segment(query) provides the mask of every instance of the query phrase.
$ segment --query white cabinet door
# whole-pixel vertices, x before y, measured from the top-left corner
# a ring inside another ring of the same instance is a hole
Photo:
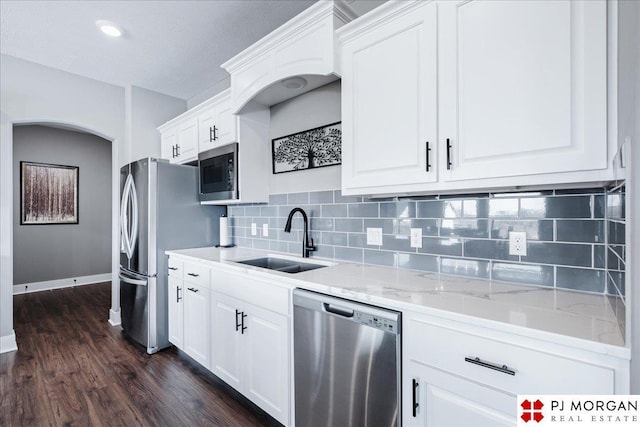
[[[602,169],[607,168],[607,98],[606,3],[600,0],[578,1],[553,0],[493,1],[466,0],[438,2],[439,115],[440,164],[443,180],[462,180]]]
[[[217,120],[217,110],[215,107],[211,107],[198,115],[198,143],[199,141],[198,151],[201,152],[214,148],[216,146],[214,130],[217,130],[219,125],[216,126]]]
[[[183,314],[184,313],[183,298],[184,293],[182,280],[176,277],[169,275],[168,280],[168,285],[169,289],[168,294],[168,324],[169,340],[172,344],[181,349],[183,348],[183,333],[184,329]]]
[[[211,349],[212,359],[211,368],[212,372],[237,390],[241,391],[241,377],[242,357],[241,346],[242,342],[241,325],[242,321],[240,309],[243,303],[239,300],[216,292],[212,292],[211,305],[212,309],[211,325]],[[260,357],[260,355],[251,355],[251,357]]]
[[[248,356],[244,364],[246,369],[244,380],[245,393],[247,397],[283,424],[288,426],[289,410],[289,374],[288,317],[248,304],[246,308],[248,316],[245,321],[246,329],[244,335],[244,354]]]
[[[184,351],[195,360],[204,366],[210,368],[210,319],[209,315],[210,305],[210,291],[205,287],[185,282],[184,297]]]
[[[395,185],[423,184],[436,181],[437,135],[437,46],[436,3],[428,3],[408,14],[400,14],[386,20],[377,22],[375,26],[357,37],[347,38],[341,42],[342,80],[342,120],[343,143],[342,184],[344,193],[381,192],[392,190]]]
[[[197,159],[198,149],[198,122],[197,117],[193,117],[179,124],[177,131],[177,153],[176,162],[181,163],[188,162]]]
[[[411,409],[404,412],[403,426],[451,427],[458,426],[490,427],[501,426],[507,427],[516,425],[515,417],[517,401],[515,396],[482,385],[455,375],[448,374],[439,370],[416,363],[410,363],[406,368],[409,372],[404,387],[404,396]]]
[[[217,115],[217,122],[219,128],[216,133],[216,142],[221,145],[238,141],[238,116],[232,113],[231,101],[230,97],[218,106]]]
[[[238,141],[238,123],[239,117],[233,114],[232,115],[230,92],[226,91],[216,96],[209,107],[198,115],[199,131],[199,147],[198,151],[201,152],[226,144]]]
[[[161,158],[170,160],[172,164],[173,163],[177,162],[176,158],[177,158],[176,148],[177,144],[177,128],[171,128],[166,130],[161,133]]]

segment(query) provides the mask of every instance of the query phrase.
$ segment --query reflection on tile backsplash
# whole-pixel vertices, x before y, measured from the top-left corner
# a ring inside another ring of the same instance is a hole
[[[625,234],[626,219],[625,216],[625,183],[621,182],[606,190],[606,230],[607,234],[606,255],[607,274],[606,281],[606,292],[609,296],[611,306],[615,313],[623,335],[625,334],[626,301],[625,278],[626,257]]]
[[[467,195],[374,199],[358,196],[342,196],[340,190],[270,195],[269,204],[229,206],[233,237],[236,245],[299,255],[302,250],[302,219],[298,214],[294,219],[291,234],[283,231],[288,213],[296,206],[304,209],[310,217],[310,233],[318,249],[312,256],[353,262],[466,276],[600,293],[624,293],[624,285],[616,287],[621,277],[619,272],[608,276],[606,269],[608,260],[618,259],[616,251],[624,250],[624,223],[610,221],[605,208],[606,197],[615,197],[602,189],[562,190],[521,193],[500,193]],[[524,257],[509,255],[508,235],[510,231],[526,231],[528,242],[528,254]],[[371,227],[381,228],[383,233],[382,245],[367,245],[366,230]],[[409,236],[411,228],[422,228],[422,248],[411,248]],[[612,241],[623,243],[607,246],[606,231],[613,233]],[[257,223],[258,235],[251,236],[251,223]],[[263,224],[269,224],[268,236],[262,233]],[[624,201],[624,194],[615,196]]]

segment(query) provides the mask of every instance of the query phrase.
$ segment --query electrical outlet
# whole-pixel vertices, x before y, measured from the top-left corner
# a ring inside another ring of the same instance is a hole
[[[367,245],[378,245],[378,246],[382,245],[382,228],[372,228],[368,227],[367,230]]]
[[[251,223],[251,234],[252,236],[256,236],[257,234],[257,224],[255,223]]]
[[[269,235],[269,225],[266,223],[264,223],[262,228],[263,230],[263,236],[266,237]]]
[[[527,256],[527,239],[526,232],[509,232],[509,254],[514,255]]]
[[[414,248],[422,248],[422,228],[411,228],[410,231],[410,246]]]

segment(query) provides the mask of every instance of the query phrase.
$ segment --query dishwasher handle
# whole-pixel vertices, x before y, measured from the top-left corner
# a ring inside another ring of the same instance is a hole
[[[323,307],[326,312],[332,313],[343,317],[352,318],[354,315],[354,310],[351,310],[347,309],[328,303],[323,303]]]

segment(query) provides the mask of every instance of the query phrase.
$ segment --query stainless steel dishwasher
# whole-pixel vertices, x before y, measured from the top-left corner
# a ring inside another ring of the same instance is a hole
[[[400,426],[401,341],[401,313],[309,291],[295,289],[293,293],[294,315],[295,420],[298,427],[332,426]]]

